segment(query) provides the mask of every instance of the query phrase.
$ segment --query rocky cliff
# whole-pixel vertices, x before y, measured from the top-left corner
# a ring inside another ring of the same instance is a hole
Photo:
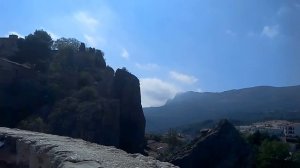
[[[93,48],[86,48],[84,43],[81,43],[75,39],[60,38],[54,42],[46,31],[38,30],[22,39],[16,37],[18,50],[9,58],[12,60],[0,59],[0,109],[1,113],[0,122],[0,126],[6,127],[19,128],[29,130],[79,138],[89,141],[105,145],[111,145],[122,149],[130,153],[143,152],[145,125],[145,120],[141,104],[140,86],[138,78],[129,72],[124,68],[115,71],[105,63],[104,54],[101,50]],[[4,48],[0,48],[0,58],[5,56],[1,52]]]
[[[167,160],[176,165],[183,168],[196,168],[200,167],[211,168],[237,168],[242,167],[244,168],[251,167],[251,158],[252,156],[250,147],[246,143],[239,134],[235,127],[226,120],[222,120],[214,129],[207,132],[200,137],[196,139],[179,151],[169,158]]]
[[[116,99],[120,100],[120,148],[132,153],[138,152],[142,152],[144,147],[145,120],[141,104],[140,86],[138,78],[123,69],[118,69],[115,74],[114,86],[115,90],[114,94]]]
[[[143,151],[145,124],[145,120],[141,104],[139,79],[124,69],[118,69],[115,74],[112,68],[107,67],[100,70],[99,75],[101,79],[96,86],[81,89],[71,97],[67,97],[54,104],[54,107],[48,107],[50,111],[47,117],[48,123],[44,124],[51,130],[40,130],[38,125],[33,123],[31,127],[26,127],[26,129],[52,133],[62,135],[83,139],[105,145],[112,145],[121,148],[128,152],[134,153]],[[31,72],[31,75],[23,75],[25,70],[30,74],[29,70],[24,68],[20,71],[18,79],[22,80],[14,80],[18,67],[13,62],[7,61],[2,61],[6,64],[11,65],[10,69],[4,69],[5,66],[0,67],[0,72],[3,72],[3,76],[0,80],[1,85],[0,90],[0,101],[0,107],[5,110],[1,120],[0,125],[14,127],[22,118],[30,116],[23,115],[18,118],[14,111],[18,112],[27,108],[39,111],[34,115],[40,115],[40,110],[50,105],[44,105],[41,101],[46,94],[52,94],[41,86],[40,81],[34,76],[34,72]],[[36,95],[32,100],[37,99],[39,103],[32,104],[32,102],[24,103],[17,102],[28,102],[24,99],[28,91],[28,85],[24,86],[21,82],[25,80],[29,80],[36,83],[36,87],[30,86]],[[68,76],[70,81],[76,81],[80,80],[75,73]],[[76,84],[69,84],[62,79],[62,83],[77,88]],[[30,118],[25,123],[34,122],[32,118]],[[15,85],[15,89],[10,87]],[[20,105],[15,106],[15,102]],[[13,78],[10,80],[7,78]],[[24,87],[27,89],[22,89]]]
[[[139,154],[129,154],[113,147],[103,146],[77,139],[47,134],[0,127],[0,167],[3,168],[77,168],[129,168],[135,168],[139,167],[144,168],[167,168],[176,167],[171,164],[158,161],[150,157],[146,157]]]

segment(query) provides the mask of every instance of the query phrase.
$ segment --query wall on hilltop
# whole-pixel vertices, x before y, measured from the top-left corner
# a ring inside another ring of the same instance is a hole
[[[33,71],[28,67],[24,65],[13,62],[6,59],[0,58],[0,85],[9,84],[15,79],[18,78],[30,78],[34,76],[33,73]]]
[[[17,43],[18,39],[18,36],[14,35],[10,35],[9,38],[0,38],[0,57],[9,57],[15,53],[18,49]]]

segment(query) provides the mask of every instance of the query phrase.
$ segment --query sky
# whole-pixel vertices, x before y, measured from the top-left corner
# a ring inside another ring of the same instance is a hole
[[[224,0],[128,0],[124,1],[114,0],[1,0],[0,21],[0,36],[7,36],[11,34],[17,34],[22,37],[32,33],[37,29],[45,30],[55,39],[62,37],[75,38],[85,43],[89,46],[101,49],[105,54],[105,58],[108,64],[115,69],[125,67],[140,79],[142,102],[143,107],[160,106],[180,92],[188,91],[209,92],[219,92],[234,89],[265,85],[272,86],[288,86],[300,84],[300,1],[294,0]]]

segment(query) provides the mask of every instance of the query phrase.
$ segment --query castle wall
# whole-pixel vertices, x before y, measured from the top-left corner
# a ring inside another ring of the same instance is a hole
[[[11,56],[16,52],[18,51],[17,40],[18,42],[18,36],[14,35],[10,35],[9,38],[0,38],[0,57],[4,57],[7,58]]]
[[[33,71],[28,67],[24,65],[13,62],[6,59],[0,58],[0,86],[2,85],[6,85],[12,83],[14,79],[19,78],[25,78],[32,77],[33,75]]]

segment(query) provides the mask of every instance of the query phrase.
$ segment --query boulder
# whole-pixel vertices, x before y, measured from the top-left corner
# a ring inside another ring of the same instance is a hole
[[[210,168],[234,168],[245,167],[243,168],[251,167],[252,155],[250,146],[243,140],[239,133],[234,127],[233,125],[226,120],[221,120],[217,126],[213,129],[208,132],[204,135],[196,139],[182,149],[177,152],[169,158],[167,160],[177,166],[184,168],[197,168],[201,167]]]

